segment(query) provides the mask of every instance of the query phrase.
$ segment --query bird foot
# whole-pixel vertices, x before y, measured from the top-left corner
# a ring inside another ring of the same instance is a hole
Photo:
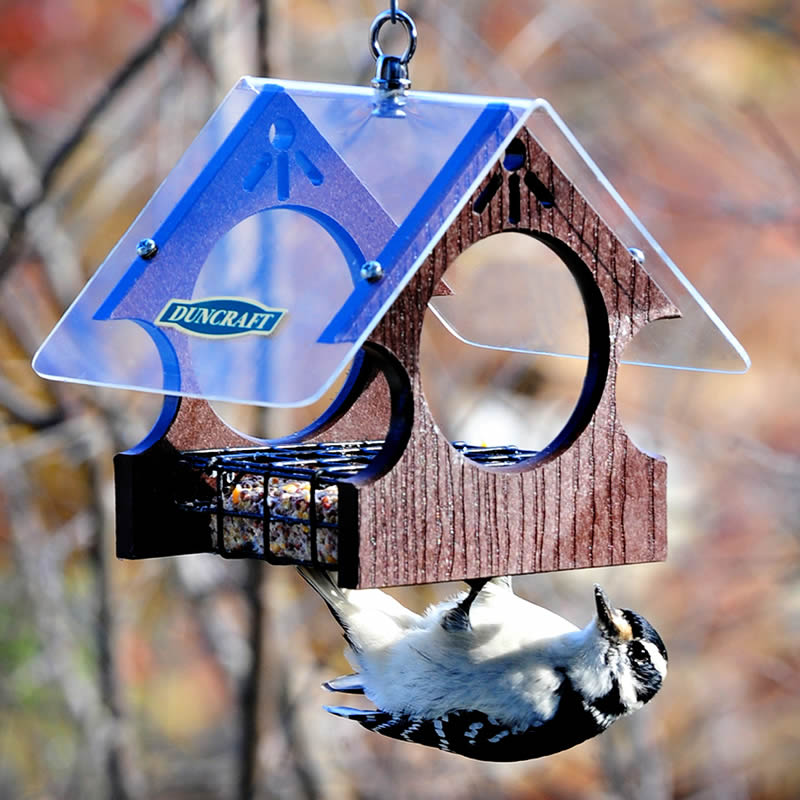
[[[470,586],[470,590],[466,597],[454,608],[446,613],[442,619],[442,626],[447,632],[462,631],[470,631],[472,627],[469,617],[470,608],[473,602],[489,580],[489,578],[481,578],[479,579],[470,579],[465,582]]]

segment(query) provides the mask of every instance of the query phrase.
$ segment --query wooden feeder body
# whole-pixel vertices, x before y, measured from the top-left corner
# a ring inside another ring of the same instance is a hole
[[[680,313],[525,129],[519,136],[526,148],[528,166],[552,194],[552,206],[545,208],[531,191],[522,191],[517,216],[514,183],[506,180],[480,214],[475,207],[495,175],[505,172],[499,164],[484,181],[370,338],[395,356],[409,376],[414,400],[414,417],[409,441],[398,463],[383,479],[358,488],[360,535],[358,569],[350,580],[359,586],[405,584],[664,560],[666,556],[666,461],[642,452],[632,443],[621,424],[616,410],[616,377],[621,354],[634,335],[648,322]],[[561,257],[576,279],[586,306],[590,342],[588,368],[579,402],[558,437],[529,463],[505,469],[484,469],[456,451],[436,425],[425,398],[420,373],[420,338],[425,310],[446,269],[470,244],[504,231],[524,232],[545,243]],[[342,434],[366,428],[375,414],[366,402],[342,422]]]
[[[257,447],[269,457],[297,452],[298,464],[312,463],[304,455],[336,443],[379,440],[350,473],[304,468],[313,498],[318,479],[338,484],[338,574],[342,586],[373,587],[659,560],[666,555],[666,463],[635,448],[618,420],[615,397],[617,371],[623,349],[647,322],[681,314],[522,122],[541,101],[418,94],[388,120],[365,89],[242,79],[37,353],[33,366],[47,377],[166,393],[161,416],[146,440],[115,459],[118,555],[130,559],[213,551],[229,557],[259,557],[212,544],[210,516],[222,525],[222,484],[247,470],[220,466],[243,458],[240,449]],[[449,265],[475,242],[509,231],[530,235],[554,251],[576,281],[585,307],[590,349],[582,392],[569,419],[551,444],[491,468],[468,457],[440,433],[426,401],[420,374],[420,341],[426,307],[433,296],[450,293],[442,278]],[[224,425],[203,397],[266,405],[302,405],[321,395],[351,359],[354,365],[333,404],[315,423],[278,442],[254,443]],[[310,220],[340,265],[306,256],[310,241],[296,234],[298,221]],[[269,247],[286,230],[301,254],[286,266]],[[212,331],[219,301],[227,304],[243,330]],[[259,246],[240,254],[249,225],[257,225]],[[379,278],[364,269],[377,260],[382,268]],[[269,504],[264,502],[264,529],[270,531]],[[270,318],[269,330],[252,329]],[[319,521],[309,509],[310,528]]]
[[[514,182],[506,180],[487,203],[486,188],[506,171],[497,163],[370,336],[366,350],[385,378],[365,381],[359,395],[311,430],[308,438],[329,441],[383,438],[391,425],[383,458],[355,480],[357,530],[341,531],[339,575],[342,586],[375,587],[664,560],[666,553],[666,462],[641,451],[630,441],[617,416],[615,392],[618,366],[623,349],[646,323],[680,313],[526,130],[517,138],[525,144],[528,168],[548,191],[546,206],[530,191],[515,192]],[[528,233],[554,250],[571,270],[586,305],[590,350],[586,377],[578,404],[557,439],[528,462],[505,468],[484,468],[457,451],[437,427],[425,397],[420,374],[420,340],[426,305],[433,295],[448,290],[440,283],[446,269],[467,247],[484,238],[505,231]],[[163,441],[155,445],[157,463],[164,466],[163,451],[254,446],[219,420],[204,400],[168,400],[165,415],[175,417]],[[125,530],[120,555],[136,557],[137,513],[139,491],[118,502]],[[186,520],[164,518],[162,554],[196,551],[196,542],[187,541]],[[152,466],[140,471],[140,480],[151,486],[159,485]],[[118,474],[130,468],[132,455],[122,454],[117,461]]]

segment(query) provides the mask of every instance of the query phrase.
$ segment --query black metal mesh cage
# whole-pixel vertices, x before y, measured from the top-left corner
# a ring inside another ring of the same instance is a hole
[[[301,564],[334,569],[338,566],[343,544],[355,544],[357,529],[357,495],[354,485],[347,480],[364,469],[383,447],[383,440],[333,443],[307,443],[240,449],[184,451],[181,460],[202,474],[207,489],[203,497],[181,498],[178,503],[184,510],[208,515],[212,550],[226,558],[261,558],[274,564]],[[454,442],[453,446],[464,455],[484,465],[509,466],[534,454],[512,446],[494,447],[472,447],[463,442]]]
[[[355,488],[345,480],[363,469],[381,449],[383,441],[366,441],[322,444],[310,443],[230,450],[187,451],[182,454],[183,460],[202,473],[211,491],[207,497],[186,499],[181,504],[185,510],[209,514],[212,548],[219,554],[229,558],[256,557],[278,564],[302,564],[331,568],[338,566],[340,537],[349,535],[354,538],[357,525]]]

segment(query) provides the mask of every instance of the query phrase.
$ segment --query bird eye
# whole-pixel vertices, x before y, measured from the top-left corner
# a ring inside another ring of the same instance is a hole
[[[642,643],[637,641],[632,641],[628,647],[628,654],[632,661],[639,662],[645,662],[650,661],[649,653]]]

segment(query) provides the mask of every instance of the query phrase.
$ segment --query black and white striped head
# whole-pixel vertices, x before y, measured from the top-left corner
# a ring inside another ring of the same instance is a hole
[[[640,707],[651,699],[661,687],[667,672],[668,655],[662,639],[650,623],[640,615],[628,609],[616,609],[599,586],[595,586],[595,598],[597,615],[594,621],[604,645],[603,651],[605,663],[612,675],[611,691],[597,701],[601,705],[605,702],[610,716],[621,716]]]

